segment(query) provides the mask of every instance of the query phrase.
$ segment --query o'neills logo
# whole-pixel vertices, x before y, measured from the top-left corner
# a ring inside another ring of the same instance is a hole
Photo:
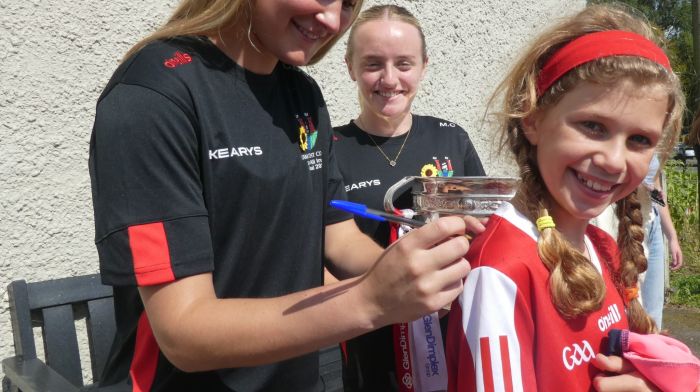
[[[613,304],[608,307],[608,313],[605,315],[600,317],[597,324],[600,330],[600,331],[604,332],[614,324],[620,321],[621,317],[620,313],[616,304]]]
[[[163,63],[165,67],[170,68],[175,68],[179,66],[187,64],[192,62],[192,57],[188,54],[177,51],[174,56],[174,57],[167,59]]]
[[[427,347],[427,359],[430,365],[430,371],[428,375],[429,377],[436,376],[440,376],[439,367],[439,363],[437,359],[436,352],[436,347],[437,343],[432,331],[432,315],[427,315],[423,317],[424,330],[425,334],[425,340]]]

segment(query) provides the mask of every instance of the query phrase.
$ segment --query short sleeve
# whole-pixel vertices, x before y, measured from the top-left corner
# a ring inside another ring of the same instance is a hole
[[[466,131],[463,131],[465,141],[464,142],[465,147],[464,166],[464,171],[465,175],[470,176],[485,176],[486,174],[479,156]]]
[[[191,114],[165,96],[149,88],[133,85],[118,84],[98,102],[91,143],[89,164],[92,186],[97,246],[103,280],[112,285],[148,285],[164,283],[189,275],[211,271],[213,267],[211,237],[200,177],[197,130],[191,119]]]

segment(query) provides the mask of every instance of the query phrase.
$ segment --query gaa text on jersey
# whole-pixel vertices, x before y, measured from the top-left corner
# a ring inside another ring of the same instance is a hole
[[[456,125],[455,123],[447,122],[442,122],[442,120],[439,124],[440,127],[452,127],[452,128],[456,127]]]
[[[263,155],[263,149],[259,146],[255,146],[251,147],[240,147],[222,148],[213,150],[209,150],[209,159],[212,160],[224,159],[228,158],[250,156],[256,156]]]
[[[375,186],[380,186],[382,182],[378,179],[372,179],[374,180],[361,181],[351,184],[345,186],[345,191],[348,192],[355,190],[367,188]]]
[[[590,344],[584,339],[581,344],[575,343],[571,346],[565,347],[562,352],[562,358],[565,368],[570,371],[583,363],[588,362],[596,356]]]

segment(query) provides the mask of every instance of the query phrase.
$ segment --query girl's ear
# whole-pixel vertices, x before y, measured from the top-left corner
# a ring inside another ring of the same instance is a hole
[[[537,113],[533,113],[528,116],[523,118],[521,121],[522,128],[524,135],[531,145],[537,145],[539,140],[539,133],[537,132],[538,118],[539,117]]]
[[[424,78],[426,74],[428,63],[428,57],[426,57],[423,63],[423,70],[421,71],[421,75],[420,80],[422,81]]]
[[[356,81],[356,79],[353,72],[352,63],[348,58],[347,55],[344,59],[346,64],[349,75],[352,81]]]

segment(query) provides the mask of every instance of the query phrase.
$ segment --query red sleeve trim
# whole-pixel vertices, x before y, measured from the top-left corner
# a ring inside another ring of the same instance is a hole
[[[150,391],[155,377],[159,355],[159,348],[155,339],[146,314],[144,310],[139,319],[136,334],[134,354],[129,371],[133,387],[132,392],[145,392]]]
[[[510,392],[514,391],[512,377],[511,362],[509,354],[508,336],[502,335],[499,338],[499,344],[501,352],[500,352],[502,361],[503,373],[504,388],[505,392]]]
[[[132,226],[128,228],[129,243],[132,255],[134,272],[138,286],[147,286],[171,282],[175,280],[164,226],[162,222],[156,222],[147,224]]]
[[[484,391],[489,392],[493,392],[495,391],[492,366],[491,359],[491,351],[489,339],[488,337],[480,337],[480,352],[482,364],[483,381],[484,387]]]

